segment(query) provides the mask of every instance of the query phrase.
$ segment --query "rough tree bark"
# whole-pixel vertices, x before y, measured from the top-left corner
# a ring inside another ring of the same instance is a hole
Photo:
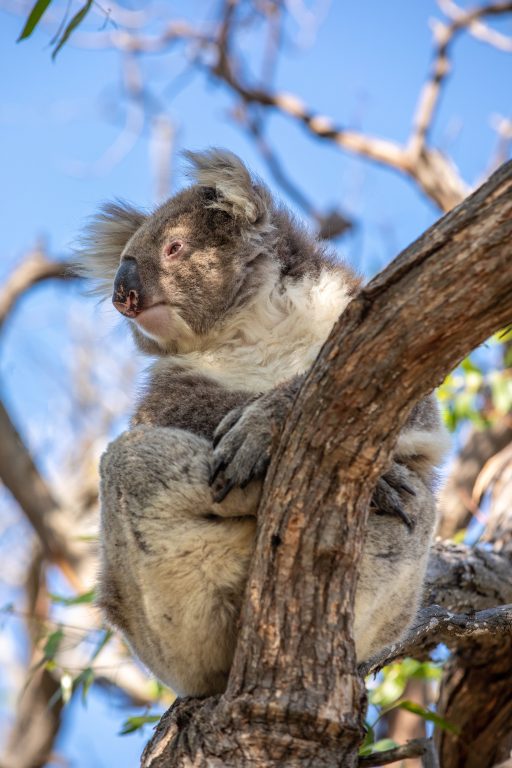
[[[474,194],[424,234],[375,279],[349,305],[324,346],[295,403],[269,471],[260,510],[258,540],[247,590],[239,642],[227,692],[218,699],[180,701],[165,715],[142,758],[144,768],[179,766],[343,766],[347,768],[357,765],[357,746],[362,736],[363,686],[357,672],[351,633],[354,591],[370,497],[377,478],[384,470],[397,435],[415,402],[432,389],[469,351],[510,320],[512,313],[512,268],[508,249],[512,233],[512,163],[508,163]]]

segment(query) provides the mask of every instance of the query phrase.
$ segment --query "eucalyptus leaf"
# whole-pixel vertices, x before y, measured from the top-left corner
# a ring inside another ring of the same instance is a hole
[[[64,636],[64,631],[60,628],[50,634],[47,638],[44,647],[43,651],[45,660],[53,660],[55,656],[59,649],[62,640]]]
[[[436,713],[423,707],[415,702],[408,700],[404,700],[397,703],[395,708],[397,708],[408,711],[419,716],[424,720],[432,722],[443,730],[446,730],[456,734],[459,732],[459,728]]]
[[[80,595],[69,597],[60,596],[52,593],[51,592],[49,596],[53,603],[66,606],[70,606],[84,604],[88,604],[93,602],[95,598],[95,593],[94,589],[93,589]]]
[[[85,18],[93,4],[93,0],[88,0],[85,4],[72,18],[66,27],[55,48],[52,53],[52,57],[54,60],[58,53],[67,41],[72,33],[80,24]]]
[[[134,732],[142,728],[146,725],[158,722],[160,719],[160,715],[144,715],[140,716],[136,716],[130,717],[124,722],[119,735],[126,735]]]
[[[53,0],[37,0],[30,13],[20,35],[17,40],[17,43],[29,37],[32,33],[50,4]]]
[[[372,754],[381,752],[387,750],[396,748],[398,745],[393,739],[385,738],[368,745],[361,747],[359,751],[359,756],[366,756]]]

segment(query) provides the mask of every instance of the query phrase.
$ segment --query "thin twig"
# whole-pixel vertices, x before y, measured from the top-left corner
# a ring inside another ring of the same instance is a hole
[[[413,739],[404,744],[391,749],[378,752],[368,755],[359,757],[358,768],[371,768],[378,766],[394,763],[402,760],[419,757],[423,757],[427,754],[429,746],[433,746],[431,739],[421,738],[417,739]]]
[[[503,635],[508,636],[512,630],[512,604],[480,611],[474,614],[457,614],[435,605],[430,606],[421,610],[416,623],[403,640],[388,647],[367,662],[360,665],[360,673],[365,676],[378,671],[389,663],[408,656],[424,658],[436,645],[443,643],[450,648],[455,648],[466,641],[488,635],[490,641],[499,642]]]

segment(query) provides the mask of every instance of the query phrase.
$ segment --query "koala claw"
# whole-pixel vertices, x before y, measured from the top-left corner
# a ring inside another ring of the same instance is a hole
[[[404,481],[402,476],[404,471],[396,461],[390,470],[384,475],[379,480],[372,499],[371,508],[376,514],[397,516],[411,531],[414,527],[414,522],[404,509],[404,503],[403,494],[405,493],[412,497],[416,495],[413,489]]]
[[[213,486],[219,474],[225,470],[227,465],[223,457],[218,457],[212,461],[209,477],[209,485]]]
[[[214,450],[209,480],[215,502],[221,502],[234,486],[245,488],[252,480],[263,476],[270,460],[272,433],[266,412],[255,403],[247,407],[234,409],[221,422],[214,436]]]
[[[218,488],[214,484],[212,487],[212,494],[213,500],[217,503],[221,503],[235,486],[234,480],[225,480],[223,483],[222,480],[218,484],[217,482]]]
[[[229,431],[238,422],[244,411],[244,407],[240,406],[231,410],[222,420],[216,430],[213,439],[213,448],[215,449],[223,438]]]

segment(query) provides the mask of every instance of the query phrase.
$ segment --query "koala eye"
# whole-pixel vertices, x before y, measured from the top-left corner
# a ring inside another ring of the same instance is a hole
[[[175,240],[166,246],[164,252],[166,256],[175,256],[180,252],[183,247],[183,242],[179,240]]]

